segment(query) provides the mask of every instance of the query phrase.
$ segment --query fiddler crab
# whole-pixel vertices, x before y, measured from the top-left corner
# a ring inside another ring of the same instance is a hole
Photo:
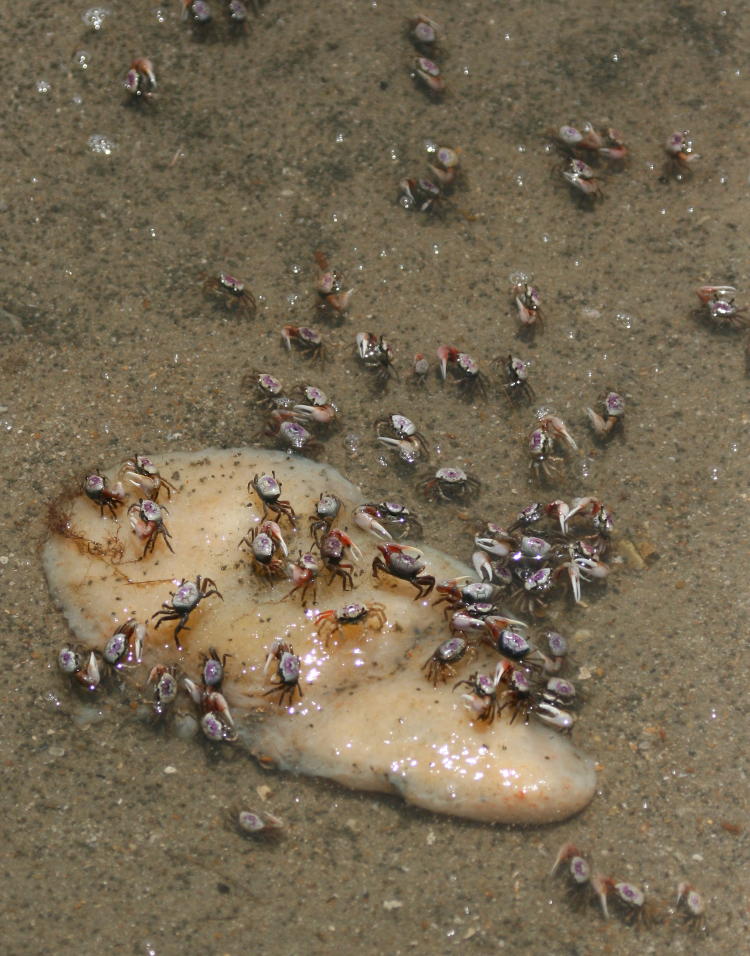
[[[170,593],[170,599],[162,604],[161,608],[152,616],[152,620],[156,619],[155,628],[168,621],[179,621],[173,635],[178,650],[183,650],[178,637],[181,630],[189,629],[187,623],[190,615],[203,600],[212,596],[217,596],[223,601],[222,596],[213,580],[207,577],[203,578],[198,574],[194,582],[182,579],[176,591]]]
[[[170,713],[171,707],[177,698],[179,689],[177,677],[177,668],[173,665],[168,666],[156,665],[151,670],[148,677],[147,684],[154,687],[151,701],[153,713],[156,718],[164,718]]]
[[[445,612],[447,613],[461,609],[480,603],[493,608],[503,593],[501,588],[491,583],[482,581],[472,582],[469,578],[465,577],[442,582],[436,585],[436,590],[440,596],[432,603],[436,605],[442,603],[447,605]]]
[[[295,404],[292,409],[297,419],[306,422],[311,422],[318,425],[329,425],[337,419],[338,407],[330,401],[325,392],[313,385],[299,386],[297,390],[305,400],[306,404]]]
[[[541,413],[537,421],[536,426],[528,436],[527,445],[530,458],[530,468],[533,475],[538,481],[545,481],[550,479],[563,459],[557,452],[567,450],[577,451],[578,447],[562,419],[554,415]]]
[[[323,565],[330,573],[329,585],[337,576],[341,578],[343,591],[352,590],[354,586],[352,574],[354,565],[343,560],[349,552],[355,561],[359,561],[362,556],[360,549],[346,533],[339,529],[333,528],[318,536],[316,542]]]
[[[316,555],[312,552],[304,553],[300,552],[297,562],[288,564],[288,572],[293,584],[292,590],[285,595],[284,600],[291,597],[299,591],[302,607],[306,607],[306,597],[308,590],[312,587],[313,604],[317,603],[316,599],[317,577],[320,570],[320,563]]]
[[[246,5],[240,0],[229,0],[226,7],[226,12],[229,22],[229,28],[232,33],[239,35],[245,33],[247,29],[248,11]]]
[[[140,623],[134,618],[130,618],[118,627],[106,642],[102,652],[102,658],[106,665],[117,671],[140,664],[142,659],[143,648],[146,636],[146,625]]]
[[[425,54],[432,54],[438,44],[440,27],[436,22],[421,14],[408,21],[408,36],[412,43],[419,52]]]
[[[468,692],[462,694],[465,706],[470,711],[477,721],[491,723],[493,722],[497,713],[498,705],[497,689],[504,673],[504,667],[503,663],[498,663],[492,675],[475,672],[466,679],[457,682],[454,686],[454,690],[460,686],[468,687]]]
[[[252,293],[243,281],[225,272],[221,272],[216,276],[208,276],[203,283],[203,291],[223,301],[227,309],[235,310],[243,314],[249,319],[255,316],[257,309],[256,301]]]
[[[691,175],[693,170],[693,164],[701,158],[696,151],[688,130],[671,133],[665,144],[665,151],[667,155],[663,178],[671,177],[680,181]]]
[[[605,918],[609,917],[608,900],[612,900],[618,912],[625,921],[632,924],[646,925],[652,922],[656,914],[656,908],[649,903],[643,890],[638,886],[629,882],[616,880],[595,872],[591,878],[591,886],[601,905],[602,911]]]
[[[217,691],[220,690],[225,674],[227,658],[233,656],[225,652],[220,658],[215,648],[211,647],[207,655],[202,652],[200,656],[202,665],[201,674],[202,685],[204,690],[212,689]]]
[[[392,375],[397,375],[393,362],[393,350],[383,335],[378,336],[371,332],[358,332],[355,337],[356,348],[358,356],[364,366],[374,371],[378,382],[385,384]]]
[[[385,625],[387,618],[384,605],[377,602],[371,602],[370,604],[352,603],[337,609],[328,610],[318,613],[314,619],[314,623],[320,635],[325,638],[325,644],[328,645],[331,639],[336,638],[347,627],[362,624],[379,631]]]
[[[460,170],[460,164],[458,150],[445,146],[438,145],[431,141],[427,142],[427,151],[430,157],[429,169],[441,187],[445,190],[454,184]]]
[[[58,655],[58,665],[61,671],[72,679],[77,686],[91,692],[96,691],[101,683],[101,672],[95,651],[82,651],[66,645],[60,651]]]
[[[280,332],[287,349],[291,351],[293,344],[306,358],[316,361],[324,361],[326,351],[322,334],[313,328],[301,326],[285,325]]]
[[[87,497],[100,507],[100,512],[103,517],[105,507],[113,518],[117,518],[117,509],[125,500],[126,494],[123,486],[120,481],[111,489],[107,487],[107,477],[96,473],[84,477],[83,489]]]
[[[442,194],[439,186],[431,180],[424,178],[415,179],[405,178],[399,182],[399,204],[408,211],[428,212],[442,199]]]
[[[592,203],[604,199],[604,193],[600,182],[595,176],[594,170],[582,160],[572,157],[562,172],[562,176],[571,187],[575,194]]]
[[[314,255],[319,271],[316,283],[316,289],[321,300],[319,304],[321,309],[332,313],[338,316],[343,316],[347,310],[354,289],[345,289],[345,284],[342,276],[336,271],[331,269],[327,258],[322,252],[318,251]]]
[[[468,399],[472,400],[477,392],[484,398],[486,394],[486,378],[480,371],[478,361],[468,354],[453,346],[443,345],[437,349],[437,357],[440,362],[441,378],[445,381],[450,369],[453,384],[457,385]]]
[[[212,11],[209,3],[205,0],[182,0],[183,9],[181,17],[183,20],[190,21],[191,25],[200,28],[205,28],[212,22]]]
[[[439,66],[432,60],[424,56],[420,56],[415,58],[410,74],[413,80],[419,85],[431,96],[435,98],[440,98],[445,91],[445,82],[441,74]]]
[[[423,456],[426,460],[429,456],[427,441],[424,436],[412,420],[400,414],[394,413],[378,419],[375,423],[375,428],[378,441],[396,450],[400,459],[408,464],[414,464]],[[381,434],[384,430],[391,434]]]
[[[432,654],[421,667],[426,671],[426,678],[436,687],[439,681],[444,683],[449,679],[455,676],[455,670],[454,665],[459,663],[468,653],[473,652],[473,646],[462,635],[455,635],[440,643]]]
[[[569,900],[577,908],[586,906],[593,898],[594,891],[591,884],[592,872],[590,864],[582,852],[574,843],[564,843],[558,852],[550,872],[551,877],[564,871],[567,881],[567,892]],[[562,870],[563,864],[567,864]]]
[[[251,528],[241,540],[240,545],[244,544],[249,547],[253,560],[253,569],[255,573],[269,579],[286,576],[286,558],[288,554],[288,550],[279,526],[276,522],[269,520],[263,520],[258,528]],[[279,557],[279,553],[283,554],[283,559]]]
[[[299,452],[314,456],[321,447],[321,443],[298,421],[299,413],[292,411],[276,410],[271,413],[262,434],[276,440],[288,453]]]
[[[248,491],[253,488],[263,504],[263,519],[267,517],[269,513],[277,520],[281,520],[282,516],[287,518],[293,528],[296,528],[296,514],[293,507],[289,501],[281,499],[282,483],[277,480],[274,471],[269,474],[255,475],[248,485]]]
[[[379,573],[382,572],[398,579],[408,581],[417,591],[414,600],[428,596],[435,586],[435,578],[431,575],[423,574],[426,564],[419,550],[412,547],[389,543],[377,545],[381,556],[376,556],[372,563],[372,575],[379,580]]]
[[[255,403],[258,407],[273,409],[278,407],[279,401],[283,399],[284,386],[281,380],[270,372],[253,371],[244,378],[243,384],[252,385],[255,389],[257,396]]]
[[[170,551],[174,554],[174,550],[170,542],[171,535],[164,522],[164,513],[168,514],[166,507],[160,506],[153,500],[149,498],[141,498],[137,503],[133,503],[128,509],[128,515],[132,529],[138,538],[145,542],[142,558],[146,557],[149,552],[153,552],[158,538],[161,537]]]
[[[233,742],[237,740],[237,734],[228,704],[223,694],[212,686],[199,686],[192,680],[185,678],[183,683],[190,697],[201,715],[200,726],[205,737],[212,742]]]
[[[600,412],[588,406],[585,411],[595,435],[599,440],[606,440],[610,438],[624,427],[625,400],[621,395],[613,391],[608,391],[599,402]]]
[[[569,125],[564,125],[559,128],[556,134],[557,143],[563,152],[578,158],[589,158],[595,161],[599,158],[603,158],[612,164],[624,162],[630,153],[620,132],[609,126],[604,130],[598,130],[589,122],[585,122],[581,130]]]
[[[132,485],[147,498],[157,502],[162,486],[166,491],[167,497],[171,498],[172,492],[176,491],[175,486],[161,475],[151,458],[144,455],[136,455],[122,463],[120,468],[123,478]]]
[[[505,394],[512,404],[522,404],[530,405],[534,400],[535,392],[528,380],[529,363],[510,354],[506,357],[493,359],[493,365],[503,365],[505,373],[505,380],[503,387]]]
[[[426,383],[429,372],[429,362],[423,353],[416,353],[413,360],[411,377],[414,384],[424,386]]]
[[[342,502],[340,498],[334,494],[326,492],[321,492],[318,500],[315,505],[315,511],[310,517],[310,534],[315,538],[321,531],[327,533],[332,527],[339,514]]]
[[[157,84],[152,62],[146,57],[135,58],[131,64],[124,82],[124,87],[132,102],[149,102],[154,98]]]
[[[514,273],[511,277],[511,287],[510,294],[516,309],[522,331],[532,334],[538,329],[543,329],[545,316],[541,306],[541,296],[537,287],[531,284],[531,278],[523,273]]]
[[[257,812],[249,810],[242,810],[236,814],[236,824],[241,833],[257,838],[260,834],[264,837],[277,835],[284,827],[283,821],[278,817],[266,811]]]
[[[264,667],[264,674],[268,675],[271,669],[275,664],[275,671],[270,679],[273,686],[269,690],[265,691],[263,697],[278,694],[277,704],[283,706],[286,698],[289,705],[293,704],[295,694],[299,694],[300,699],[304,696],[300,684],[301,669],[300,664],[300,659],[294,652],[292,645],[279,638],[275,638],[269,650]]]
[[[696,292],[700,300],[708,309],[709,315],[713,324],[720,328],[741,329],[748,325],[748,320],[744,309],[740,309],[735,305],[736,288],[729,285],[706,285],[699,288]]]
[[[406,505],[399,501],[384,501],[378,503],[370,502],[361,504],[354,510],[353,517],[357,526],[379,538],[389,540],[395,536],[401,539],[408,537],[420,537],[422,533],[422,525],[418,518]]]
[[[478,494],[481,486],[479,479],[457,467],[440,467],[435,473],[424,478],[419,484],[420,491],[430,500],[440,499],[445,501],[462,500],[468,495],[474,496]]]
[[[696,888],[687,882],[683,881],[678,884],[677,892],[676,905],[680,910],[685,920],[692,929],[702,932],[706,932],[705,911],[705,903],[702,896]]]

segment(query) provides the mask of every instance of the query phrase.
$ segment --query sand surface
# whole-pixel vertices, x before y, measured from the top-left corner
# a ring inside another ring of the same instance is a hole
[[[411,84],[404,21],[417,10],[389,0],[309,4],[269,0],[244,37],[230,38],[223,21],[201,42],[180,19],[178,5],[113,2],[101,32],[87,32],[80,7],[43,1],[28,16],[4,0],[6,26],[0,310],[3,503],[1,525],[5,898],[2,946],[7,953],[288,953],[505,951],[519,953],[733,953],[748,931],[747,537],[748,411],[742,335],[713,330],[694,317],[698,284],[730,281],[748,303],[748,10],[691,4],[555,4],[439,3],[424,10],[444,26],[445,101],[431,102]],[[539,495],[529,482],[524,443],[533,412],[510,409],[495,388],[472,405],[431,375],[422,390],[408,383],[411,356],[455,344],[483,360],[511,351],[531,360],[537,402],[564,416],[584,451],[576,469],[550,495],[598,494],[612,508],[620,533],[654,545],[653,559],[644,571],[621,569],[585,609],[555,609],[553,622],[576,636],[575,660],[591,672],[576,741],[599,761],[599,793],[583,815],[560,826],[528,830],[464,823],[310,779],[268,772],[238,751],[211,749],[144,726],[127,702],[109,695],[84,722],[54,662],[68,629],[48,596],[39,558],[48,502],[68,483],[122,453],[239,445],[253,441],[263,421],[242,378],[259,367],[325,388],[341,408],[342,426],[324,441],[323,456],[374,497],[397,493],[420,512],[428,542],[467,559],[475,517],[503,522]],[[561,842],[579,842],[606,874],[647,885],[653,897],[673,902],[680,879],[696,884],[709,902],[710,937],[704,944],[676,920],[640,932],[589,907],[578,912],[547,873]],[[433,442],[433,464],[459,464],[482,479],[482,494],[464,507],[424,503],[411,476],[373,443],[373,420],[394,410],[410,415]],[[627,168],[603,175],[604,200],[589,210],[572,198],[545,146],[548,128],[587,121],[620,127],[633,150]],[[427,138],[460,147],[466,177],[441,216],[408,215],[396,202],[399,179],[424,175]],[[321,248],[355,286],[349,319],[339,325],[315,315],[313,252]],[[508,294],[510,273],[532,272],[545,300],[546,329],[533,343],[520,341]],[[628,400],[626,433],[603,450],[592,442],[583,411],[608,387]],[[388,335],[400,374],[384,395],[353,355],[354,334],[366,330]],[[251,322],[202,295],[202,275],[223,269],[248,280],[259,303]],[[665,137],[688,127],[703,158],[688,183],[660,182]],[[236,805],[264,807],[284,818],[287,830],[276,843],[246,841],[228,823]],[[314,367],[284,349],[278,330],[284,323],[318,326],[330,342],[327,364]],[[160,99],[139,109],[125,105],[121,80],[137,54],[153,58]],[[110,155],[91,152],[92,135],[114,142]]]

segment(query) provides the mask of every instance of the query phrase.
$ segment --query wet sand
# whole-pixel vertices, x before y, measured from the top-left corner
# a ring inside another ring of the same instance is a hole
[[[733,283],[747,302],[747,12],[640,2],[610,15],[594,4],[504,8],[490,1],[425,9],[444,27],[444,102],[431,102],[411,82],[404,19],[418,11],[394,2],[299,5],[270,0],[242,37],[229,37],[223,20],[201,41],[180,20],[176,3],[142,10],[115,1],[100,33],[86,32],[79,8],[45,2],[27,22],[5,4],[14,42],[7,54],[0,304],[4,497],[1,540],[5,887],[5,952],[209,953],[448,952],[470,947],[524,953],[735,952],[748,931],[747,578],[748,408],[742,334],[712,329],[695,317],[695,288],[707,281]],[[483,360],[512,351],[530,360],[537,402],[563,416],[585,451],[578,466],[544,496],[598,495],[612,509],[620,534],[654,542],[657,558],[642,572],[617,567],[602,593],[588,588],[586,608],[555,609],[551,621],[576,638],[574,658],[592,672],[575,740],[600,763],[598,795],[580,817],[555,827],[516,829],[468,823],[407,808],[400,801],[264,770],[237,748],[213,748],[144,726],[127,701],[103,694],[89,723],[56,668],[57,651],[70,635],[47,594],[38,552],[46,533],[46,504],[68,483],[119,455],[251,443],[264,422],[242,380],[248,371],[265,366],[290,383],[313,380],[340,404],[343,425],[326,440],[322,456],[373,496],[399,495],[420,512],[429,542],[467,558],[474,518],[504,522],[541,494],[530,482],[524,443],[534,413],[510,408],[496,387],[472,405],[431,374],[423,390],[409,385],[410,358],[447,342]],[[647,886],[650,896],[673,904],[678,881],[688,879],[707,897],[710,933],[704,942],[675,919],[641,930],[570,905],[562,882],[547,878],[555,852],[568,839],[588,850],[600,871]],[[374,444],[373,420],[393,410],[410,415],[438,447],[440,464],[459,464],[482,479],[482,494],[465,508],[421,501],[415,482]],[[627,167],[603,174],[604,201],[588,209],[572,196],[546,147],[550,127],[588,120],[621,128],[633,151]],[[466,181],[440,215],[409,214],[396,203],[399,179],[424,175],[427,138],[461,148]],[[322,249],[356,287],[348,320],[337,325],[315,315],[313,252]],[[507,278],[518,269],[533,274],[544,298],[547,326],[532,344],[519,339]],[[390,339],[400,374],[384,395],[355,360],[353,334],[369,329]],[[258,316],[250,322],[203,296],[200,277],[223,269],[247,279],[259,301]],[[629,401],[625,434],[603,449],[593,442],[582,411],[610,387]],[[665,137],[687,127],[703,157],[687,182],[660,182]],[[263,806],[286,820],[280,841],[251,842],[233,831],[228,812],[237,805]],[[317,368],[285,350],[278,331],[284,323],[318,326],[330,340],[328,363]],[[153,58],[159,86],[156,103],[124,106],[123,75],[137,54]],[[117,143],[110,155],[93,154],[87,143],[98,133]]]

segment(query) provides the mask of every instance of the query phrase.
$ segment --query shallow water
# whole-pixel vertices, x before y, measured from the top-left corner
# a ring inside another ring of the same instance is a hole
[[[632,4],[609,15],[594,3],[521,5],[437,3],[426,11],[445,27],[446,98],[435,104],[412,86],[403,19],[414,11],[397,2],[296,4],[270,0],[244,37],[229,38],[223,23],[201,42],[179,18],[178,5],[105,4],[112,12],[99,33],[86,32],[79,7],[41,2],[27,22],[5,3],[15,42],[6,55],[2,270],[2,535],[5,807],[6,885],[4,951],[145,953],[208,952],[450,952],[459,947],[530,953],[735,951],[748,928],[747,588],[748,414],[742,335],[710,329],[695,317],[695,287],[709,280],[747,290],[748,13],[690,4]],[[341,406],[343,426],[326,441],[323,456],[374,497],[390,491],[418,506],[429,542],[467,556],[474,517],[504,521],[539,495],[530,483],[523,445],[533,412],[511,409],[495,390],[472,406],[432,375],[423,390],[409,386],[410,359],[453,343],[483,359],[512,352],[531,358],[537,401],[563,416],[584,448],[583,466],[550,489],[550,497],[596,494],[613,509],[620,534],[653,541],[659,557],[642,573],[619,568],[602,593],[588,591],[589,607],[555,613],[554,622],[576,639],[575,658],[592,671],[575,740],[601,764],[598,796],[577,820],[527,831],[467,823],[405,808],[401,802],[263,770],[239,750],[212,749],[151,730],[114,696],[98,700],[102,718],[84,725],[54,663],[68,630],[48,596],[38,557],[49,500],[86,470],[135,452],[248,443],[263,424],[242,376],[263,365],[289,383],[313,379]],[[645,884],[656,899],[672,902],[680,879],[695,883],[708,898],[710,933],[706,945],[675,920],[640,931],[569,904],[562,884],[546,877],[557,847],[575,840],[607,874]],[[410,414],[440,449],[440,462],[461,465],[482,479],[482,495],[465,508],[419,502],[413,477],[385,464],[373,442],[372,421],[391,410]],[[545,150],[548,128],[586,120],[617,125],[633,148],[631,164],[604,177],[605,201],[582,208],[555,173],[556,157]],[[423,175],[428,138],[461,147],[467,180],[441,216],[409,215],[395,203],[399,178]],[[337,326],[314,315],[314,250],[323,249],[356,287],[349,319]],[[508,297],[509,274],[532,272],[544,296],[547,326],[531,345],[520,340]],[[353,357],[353,334],[366,328],[389,336],[401,375],[383,395]],[[582,410],[608,387],[629,400],[626,433],[604,449],[593,445]],[[248,279],[260,303],[251,323],[202,296],[201,275],[223,269]],[[263,804],[286,820],[286,834],[276,843],[249,843],[227,823],[230,807]],[[688,182],[660,182],[663,142],[671,130],[689,128],[703,157]],[[278,329],[285,323],[318,325],[332,341],[326,366],[312,367],[283,348]],[[122,78],[135,54],[154,59],[160,99],[139,109],[123,105]],[[98,133],[116,142],[111,155],[93,154],[87,144]],[[81,49],[89,53],[85,72],[74,61]]]

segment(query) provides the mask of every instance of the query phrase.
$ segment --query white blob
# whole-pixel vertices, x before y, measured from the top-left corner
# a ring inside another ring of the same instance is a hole
[[[153,457],[159,472],[176,487],[171,499],[161,498],[174,555],[159,538],[152,553],[142,559],[143,544],[131,531],[126,512],[135,497],[127,499],[115,520],[82,494],[70,501],[67,533],[54,533],[43,550],[49,586],[81,644],[101,649],[114,630],[128,618],[148,621],[183,580],[209,577],[224,597],[207,597],[190,615],[179,652],[172,636],[177,622],[167,621],[158,628],[149,620],[142,682],[153,664],[178,664],[182,675],[200,680],[200,655],[213,647],[220,657],[228,653],[224,689],[241,742],[222,746],[247,745],[256,756],[281,768],[329,778],[359,789],[400,793],[407,801],[432,810],[481,820],[514,823],[539,823],[562,819],[584,808],[596,788],[593,764],[562,735],[534,720],[527,724],[504,715],[487,724],[472,719],[453,683],[478,669],[492,674],[498,659],[482,648],[474,660],[460,664],[455,676],[435,687],[425,678],[424,663],[448,634],[441,606],[432,607],[433,596],[415,601],[416,590],[409,583],[384,575],[377,582],[370,572],[378,541],[355,526],[351,510],[363,501],[360,491],[329,466],[260,449],[208,450]],[[343,593],[341,580],[321,571],[317,591],[318,606],[304,609],[287,578],[272,583],[255,573],[241,539],[262,520],[262,505],[248,484],[255,475],[274,471],[299,518],[296,533],[280,518],[291,559],[310,549],[309,518],[321,491],[335,494],[344,501],[335,526],[347,531],[365,554],[354,570],[355,591]],[[264,664],[274,638],[290,643],[301,660],[301,697],[280,707]],[[327,624],[321,635],[314,621],[317,613],[354,602],[383,604],[387,621],[378,629],[377,617],[336,630]],[[420,544],[429,573],[441,581],[470,573],[462,563]],[[119,476],[115,467],[107,475],[112,488]]]

